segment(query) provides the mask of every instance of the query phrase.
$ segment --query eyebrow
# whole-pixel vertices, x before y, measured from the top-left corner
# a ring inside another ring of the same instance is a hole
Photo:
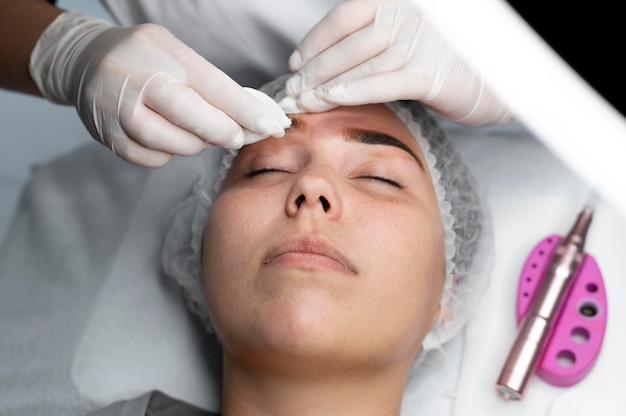
[[[344,133],[348,141],[374,145],[384,145],[398,148],[406,152],[416,161],[420,168],[424,171],[426,170],[423,163],[417,155],[417,154],[404,143],[398,139],[394,137],[384,133],[376,131],[357,128],[347,128]],[[295,118],[291,118],[292,123],[289,129],[305,129],[305,124]]]
[[[394,137],[380,132],[355,128],[347,129],[349,142],[350,141],[366,144],[391,146],[401,149],[407,153],[415,160],[422,170],[425,170],[423,163],[413,151],[406,144]]]

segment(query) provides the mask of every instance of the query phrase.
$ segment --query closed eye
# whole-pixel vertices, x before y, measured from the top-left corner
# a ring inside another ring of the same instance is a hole
[[[369,179],[381,182],[392,186],[400,189],[405,188],[397,182],[391,179],[383,177],[372,175],[367,175],[365,176],[360,176],[361,179]]]
[[[273,168],[260,168],[262,169],[258,169],[248,172],[246,175],[247,178],[249,178],[269,173],[288,173],[287,171],[279,169]]]

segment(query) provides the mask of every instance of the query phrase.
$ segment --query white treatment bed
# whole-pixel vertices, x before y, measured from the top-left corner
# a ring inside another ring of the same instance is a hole
[[[199,166],[199,158],[177,158],[161,170],[138,168],[118,159],[88,136],[72,108],[56,107],[35,98],[0,91],[0,123],[2,143],[10,150],[0,153],[0,230],[3,242],[0,252],[0,416],[31,415],[83,416],[118,400],[133,398],[155,388],[208,409],[220,403],[216,391],[220,374],[217,347],[187,310],[179,288],[160,273],[159,249],[169,209],[182,197]],[[539,240],[551,234],[565,234],[590,194],[587,185],[523,126],[471,128],[450,124],[447,131],[474,173],[489,207],[494,225],[495,255],[490,283],[465,332],[450,348],[454,357],[442,368],[445,398],[451,403],[453,416],[494,415],[626,415],[626,331],[622,330],[626,319],[626,277],[621,263],[626,252],[626,214],[602,199],[598,200],[585,249],[597,259],[607,287],[608,320],[604,344],[593,370],[581,383],[568,388],[554,387],[534,376],[526,398],[520,402],[506,402],[497,396],[494,385],[515,335],[515,298],[519,274],[528,253]]]

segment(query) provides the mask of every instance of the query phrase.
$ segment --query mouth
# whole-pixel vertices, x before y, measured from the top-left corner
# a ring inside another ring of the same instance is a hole
[[[355,268],[340,251],[324,240],[310,236],[306,236],[282,241],[271,249],[263,262],[264,265],[281,265],[291,267],[302,268],[311,270],[320,269],[328,269],[335,270],[352,274],[356,274]]]

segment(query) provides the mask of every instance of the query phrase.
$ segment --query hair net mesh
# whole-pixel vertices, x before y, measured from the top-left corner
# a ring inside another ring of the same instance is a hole
[[[491,226],[487,212],[482,205],[472,175],[432,114],[418,101],[399,101],[386,104],[408,127],[420,145],[430,170],[438,200],[445,235],[446,279],[441,301],[441,313],[437,323],[424,339],[422,351],[438,349],[461,330],[487,286],[492,247]],[[208,331],[214,332],[213,326],[204,297],[202,265],[202,244],[204,231],[211,206],[232,163],[237,151],[213,148],[206,151],[206,168],[199,176],[186,199],[175,208],[172,222],[165,238],[162,254],[162,263],[166,274],[172,277],[183,287],[190,309],[197,314]],[[260,89],[278,102],[289,112],[289,104],[282,93],[286,77],[282,76]]]

